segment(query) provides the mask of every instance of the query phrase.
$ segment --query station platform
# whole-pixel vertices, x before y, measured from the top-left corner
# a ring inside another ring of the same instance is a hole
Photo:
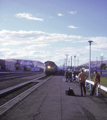
[[[64,76],[59,75],[55,75],[46,82],[39,87],[24,99],[21,101],[5,114],[0,120],[107,120],[107,102],[103,97],[93,96],[89,96],[89,91],[87,91],[87,95],[82,97],[80,95],[80,90],[79,83],[77,82],[67,82],[63,81]],[[69,87],[73,89],[76,96],[69,96],[65,94],[65,90],[69,88]]]

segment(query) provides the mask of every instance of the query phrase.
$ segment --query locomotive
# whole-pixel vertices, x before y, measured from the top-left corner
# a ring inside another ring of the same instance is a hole
[[[46,61],[45,64],[45,74],[48,75],[52,75],[56,73],[58,69],[57,65],[53,62],[51,61]]]

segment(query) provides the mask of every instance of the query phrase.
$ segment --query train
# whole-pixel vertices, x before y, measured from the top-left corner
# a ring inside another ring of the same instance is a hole
[[[46,61],[45,64],[45,73],[48,77],[48,75],[52,75],[56,73],[57,73],[58,69],[57,65],[52,61]]]

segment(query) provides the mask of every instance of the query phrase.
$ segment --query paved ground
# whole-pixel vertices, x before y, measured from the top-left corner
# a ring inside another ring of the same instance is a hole
[[[80,92],[79,83],[68,83],[63,81],[63,76],[57,75],[48,80],[47,82],[42,85],[23,100],[12,109],[4,116],[0,120],[107,120],[107,101],[99,97],[90,97],[88,92],[86,97],[80,97]],[[75,92],[76,96],[69,96],[65,95],[65,90],[69,88],[69,87],[73,88],[74,92]]]

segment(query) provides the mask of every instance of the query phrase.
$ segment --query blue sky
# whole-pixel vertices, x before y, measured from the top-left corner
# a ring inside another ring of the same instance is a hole
[[[76,54],[76,58],[79,59],[79,65],[80,65],[89,61],[89,47],[88,40],[93,40],[92,47],[92,55],[91,59],[94,61],[98,60],[100,60],[101,55],[103,55],[105,61],[107,58],[107,9],[106,4],[107,6],[107,0],[0,0],[0,58],[3,59],[13,58],[15,59],[38,60],[44,62],[48,60],[52,60],[58,65],[64,64],[65,60],[66,54],[68,54],[68,61],[70,61],[70,57],[72,56],[74,62],[74,57]]]

